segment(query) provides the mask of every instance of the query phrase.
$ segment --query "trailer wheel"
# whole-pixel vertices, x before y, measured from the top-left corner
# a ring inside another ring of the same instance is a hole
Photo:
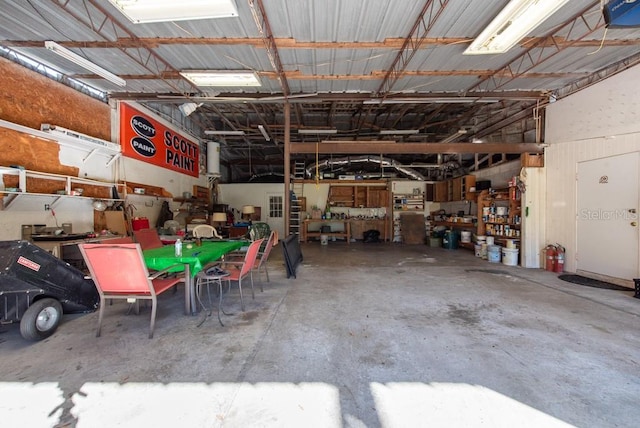
[[[25,312],[20,323],[20,332],[24,339],[31,340],[40,340],[50,336],[57,328],[62,318],[63,312],[60,302],[52,298],[44,298],[33,303]]]

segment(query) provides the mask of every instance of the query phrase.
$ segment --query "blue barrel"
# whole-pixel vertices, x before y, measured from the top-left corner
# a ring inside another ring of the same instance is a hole
[[[458,240],[458,233],[453,230],[446,230],[444,234],[443,241],[443,247],[447,249],[456,249],[459,247]]]

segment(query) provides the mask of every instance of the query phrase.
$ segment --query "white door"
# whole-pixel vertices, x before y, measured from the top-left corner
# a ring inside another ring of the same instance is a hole
[[[545,239],[545,216],[546,184],[545,168],[531,167],[526,167],[521,170],[520,177],[525,185],[525,190],[522,195],[521,226],[521,245],[520,252],[521,266],[528,268],[541,268],[541,249],[544,245]]]
[[[640,264],[639,248],[640,236],[638,224],[639,198],[639,181],[640,153],[636,152],[578,163],[577,188],[577,268],[581,270],[611,277],[629,280],[640,276],[639,268]]]
[[[277,230],[278,236],[283,238],[287,236],[284,230],[284,193],[265,193],[265,200],[264,205],[266,208],[264,218],[266,223],[270,226],[271,230]]]

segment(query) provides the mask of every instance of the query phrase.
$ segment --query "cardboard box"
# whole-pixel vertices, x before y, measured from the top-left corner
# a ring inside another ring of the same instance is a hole
[[[115,234],[127,236],[128,226],[124,216],[124,211],[104,211],[102,212],[94,211],[94,230],[98,233],[105,229],[110,231]]]
[[[521,165],[524,167],[544,167],[544,154],[540,153],[533,154],[531,153],[523,153],[521,156]]]

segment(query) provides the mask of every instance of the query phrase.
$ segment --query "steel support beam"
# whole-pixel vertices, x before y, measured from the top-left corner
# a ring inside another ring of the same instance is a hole
[[[441,153],[446,154],[503,153],[515,154],[524,153],[543,153],[543,146],[535,143],[484,143],[480,144],[466,143],[398,143],[387,141],[368,141],[364,142],[344,141],[324,141],[318,144],[314,143],[291,143],[290,154],[377,154],[434,154]]]

